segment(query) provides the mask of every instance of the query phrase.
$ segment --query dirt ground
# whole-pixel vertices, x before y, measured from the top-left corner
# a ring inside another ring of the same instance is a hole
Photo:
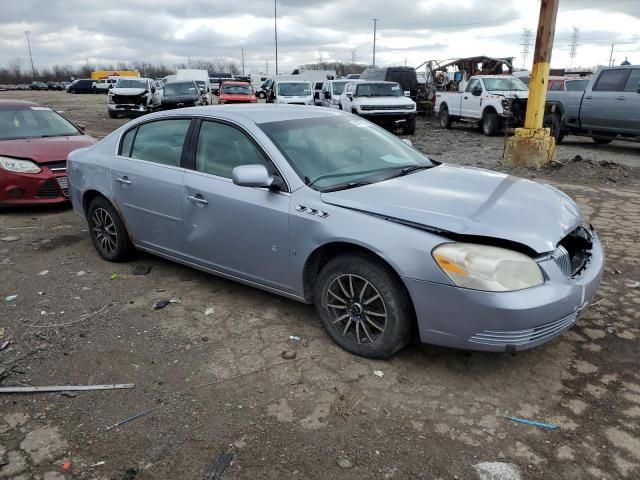
[[[387,361],[374,361],[355,357],[339,349],[324,335],[313,308],[140,253],[128,264],[111,264],[100,259],[91,245],[85,222],[65,207],[9,210],[0,215],[0,343],[10,339],[14,343],[0,354],[0,386],[134,383],[134,389],[89,392],[0,395],[0,478],[56,480],[65,479],[202,479],[219,455],[230,451],[235,459],[219,478],[230,479],[370,479],[635,479],[640,477],[640,196],[640,145],[616,142],[604,147],[571,136],[558,150],[559,165],[538,171],[519,170],[520,175],[554,183],[576,200],[600,234],[607,256],[606,274],[595,300],[570,331],[545,346],[515,356],[461,351],[414,344]],[[438,129],[436,120],[420,118],[414,144],[438,160],[501,170],[503,137],[487,138],[472,128]],[[99,138],[125,122],[108,118],[104,96],[71,95],[60,92],[1,92],[0,98],[28,98],[59,109]],[[558,425],[554,430],[516,423],[505,417],[517,416]],[[157,299],[180,299],[161,310],[151,309]],[[141,417],[114,428],[108,427],[145,411]],[[147,275],[132,274],[140,266],[152,267]],[[295,352],[295,359],[283,360],[282,351]]]

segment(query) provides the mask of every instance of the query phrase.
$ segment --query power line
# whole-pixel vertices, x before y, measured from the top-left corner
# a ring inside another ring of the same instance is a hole
[[[375,18],[373,20],[374,24],[373,37],[373,52],[372,65],[375,69],[376,59],[376,41],[377,27],[377,23],[379,19]]]
[[[570,58],[570,65],[572,68],[577,52],[577,47],[579,46],[580,30],[579,28],[574,26],[573,29],[573,33],[571,39],[569,56]]]
[[[522,36],[522,42],[521,46],[523,47],[521,52],[522,56],[522,60],[523,62],[522,67],[525,69],[532,45],[532,33],[531,29],[524,28]]]

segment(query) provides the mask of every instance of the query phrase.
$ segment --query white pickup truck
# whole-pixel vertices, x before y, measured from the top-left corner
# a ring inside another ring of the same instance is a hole
[[[528,96],[528,88],[519,78],[503,75],[472,76],[466,85],[458,92],[436,92],[435,111],[439,116],[440,124],[443,128],[450,128],[453,122],[462,122],[479,123],[483,133],[488,136],[496,135],[506,123],[513,128],[523,126]]]

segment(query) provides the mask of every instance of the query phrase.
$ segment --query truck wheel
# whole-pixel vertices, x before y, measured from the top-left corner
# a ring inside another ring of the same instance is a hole
[[[608,144],[612,142],[612,139],[593,137],[592,136],[593,141],[597,144],[600,145],[604,145]]]
[[[440,125],[442,128],[446,129],[450,129],[452,124],[452,121],[448,111],[448,109],[445,105],[445,107],[441,109],[439,117]]]
[[[500,128],[500,121],[498,116],[495,111],[488,111],[484,113],[482,118],[481,125],[482,131],[485,136],[493,136],[497,134]]]
[[[403,134],[408,135],[413,135],[415,134],[416,124],[416,119],[414,118],[409,120],[408,120],[403,128]]]
[[[117,112],[114,112],[110,110],[108,112],[110,118],[118,118],[118,116]]]
[[[555,138],[556,146],[562,142],[564,135],[562,131],[560,119],[558,115],[554,114],[546,114],[543,120],[543,127],[550,128],[551,135]]]

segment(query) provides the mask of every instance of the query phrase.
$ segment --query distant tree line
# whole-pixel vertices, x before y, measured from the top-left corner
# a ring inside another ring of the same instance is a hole
[[[142,61],[124,62],[119,62],[115,64],[93,64],[88,62],[80,65],[73,65],[67,64],[35,69],[35,81],[67,81],[80,78],[90,78],[91,72],[103,70],[136,70],[140,72],[141,76],[151,78],[160,78],[174,73],[179,69],[202,69],[214,73],[228,73],[239,76],[242,72],[237,63],[233,61],[224,60],[216,61],[195,60],[188,63],[183,63],[170,66],[162,64],[154,64]],[[29,83],[34,80],[30,64],[21,57],[16,57],[9,61],[6,66],[0,66],[0,84],[18,84]],[[327,61],[300,65],[299,69],[316,70],[335,70],[338,77],[352,74],[360,73],[368,67],[364,64]]]
[[[79,65],[54,65],[50,67],[35,69],[35,81],[68,81],[80,78],[90,78],[91,72],[103,70],[136,70],[140,72],[141,76],[151,78],[160,78],[174,73],[179,69],[193,68],[207,70],[211,73],[230,73],[236,75],[242,73],[234,61],[212,61],[196,60],[189,63],[178,64],[171,66],[140,61],[126,62],[119,62],[115,64],[96,64],[86,63]],[[7,66],[0,66],[0,84],[18,84],[29,83],[34,80],[31,65],[20,57],[16,57],[8,62]]]

